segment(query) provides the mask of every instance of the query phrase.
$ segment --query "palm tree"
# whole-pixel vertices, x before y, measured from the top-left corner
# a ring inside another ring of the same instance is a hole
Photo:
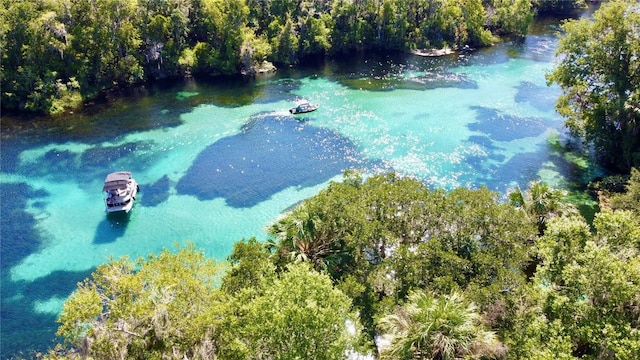
[[[561,201],[566,194],[562,191],[549,187],[546,183],[539,181],[534,181],[529,183],[529,189],[523,193],[518,187],[509,193],[509,199],[511,204],[516,207],[524,209],[530,216],[534,217],[538,227],[539,235],[543,234],[545,230],[549,219],[556,217],[562,214],[568,214],[575,213],[575,209],[569,204]]]
[[[291,261],[296,262],[300,261],[309,262],[318,270],[324,270],[328,268],[332,261],[332,256],[340,252],[335,248],[334,239],[323,220],[323,214],[315,210],[305,202],[292,211],[290,215],[282,219],[270,227],[269,232],[277,238],[278,244],[275,249]]]
[[[389,345],[381,351],[381,359],[433,359],[442,360],[466,358],[499,358],[503,356],[503,350],[494,333],[484,329],[480,321],[475,305],[466,302],[460,294],[455,292],[450,295],[437,297],[423,291],[417,291],[410,294],[407,304],[397,309],[395,313],[383,317],[378,324],[383,333],[383,338],[389,341]]]

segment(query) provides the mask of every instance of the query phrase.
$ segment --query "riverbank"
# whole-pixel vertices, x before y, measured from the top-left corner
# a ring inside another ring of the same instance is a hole
[[[411,50],[410,53],[418,56],[431,57],[435,57],[449,55],[453,54],[456,52],[454,49],[446,47],[447,48],[436,49],[438,48],[426,49],[419,49]]]

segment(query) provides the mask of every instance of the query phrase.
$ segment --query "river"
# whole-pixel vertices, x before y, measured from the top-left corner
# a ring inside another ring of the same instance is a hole
[[[420,179],[432,188],[486,187],[503,193],[517,185],[525,187],[530,180],[543,179],[555,187],[566,188],[584,175],[584,167],[569,161],[558,145],[564,141],[563,119],[553,110],[560,89],[546,84],[545,75],[553,67],[558,20],[538,21],[523,42],[506,42],[487,49],[435,58],[408,54],[353,56],[250,78],[225,78],[159,83],[131,91],[128,96],[97,103],[81,113],[49,119],[2,118],[1,169],[0,173],[2,262],[1,358],[32,349],[41,351],[55,344],[56,316],[77,282],[89,276],[95,267],[111,258],[126,255],[134,258],[190,241],[216,259],[225,259],[236,240],[253,237],[266,240],[265,227],[290,207],[322,190],[332,180],[339,181],[343,170],[354,168],[369,174],[390,171]],[[130,169],[142,189],[130,216],[106,217],[101,189],[107,172]],[[293,117],[288,111],[301,98],[321,105],[317,111]]]

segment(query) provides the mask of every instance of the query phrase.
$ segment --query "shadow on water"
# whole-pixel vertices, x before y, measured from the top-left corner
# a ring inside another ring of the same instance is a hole
[[[167,200],[169,196],[169,192],[171,184],[168,176],[166,174],[156,182],[152,184],[146,184],[140,185],[141,193],[144,189],[144,195],[137,199],[142,205],[152,207],[156,206]]]
[[[126,89],[121,93],[116,92],[102,99],[98,99],[83,109],[57,116],[45,117],[31,116],[27,117],[11,116],[3,116],[0,126],[2,153],[0,160],[0,168],[7,173],[22,172],[20,154],[26,150],[54,144],[77,143],[100,146],[106,142],[117,142],[132,133],[175,127],[183,124],[182,115],[192,111],[195,106],[206,103],[232,107],[246,105],[255,102],[268,102],[292,98],[291,91],[300,86],[293,81],[276,87],[271,84],[257,84],[255,79],[237,76],[233,77],[212,79],[159,81],[139,87]],[[72,165],[77,168],[80,162],[74,153],[62,151],[52,151],[46,160],[60,162],[57,166]],[[125,144],[117,147],[129,151],[149,150],[153,144],[150,142]],[[26,169],[35,172],[42,168]],[[248,87],[248,83],[256,85]],[[104,164],[98,164],[102,169]]]
[[[495,145],[495,144],[488,136],[474,136],[469,137],[467,141],[470,145],[474,145],[478,146],[483,150],[484,154],[480,155],[471,155],[467,157],[465,163],[472,167],[478,174],[484,174],[488,176],[486,170],[487,159],[499,163],[505,162],[506,156],[501,153],[504,149]],[[488,179],[485,179],[483,184],[487,184]]]
[[[163,114],[157,99],[155,106],[147,104],[126,105],[126,99],[122,99],[118,102],[124,105],[102,111],[95,109],[92,113],[68,115],[57,117],[44,117],[27,120],[8,117],[2,119],[2,130],[3,136],[1,165],[4,172],[17,172],[21,164],[19,156],[25,150],[53,144],[74,142],[95,145],[105,142],[116,142],[131,133],[146,131],[153,129],[167,127],[174,127],[181,124],[180,113]],[[53,151],[49,154],[50,160],[75,161],[73,154]],[[182,111],[186,112],[192,109],[185,106]]]
[[[495,141],[510,141],[530,137],[535,137],[540,135],[546,131],[553,125],[551,121],[543,118],[514,116],[500,111],[496,109],[478,106],[474,106],[470,108],[477,112],[476,121],[467,125],[470,130],[482,132]]]
[[[45,240],[36,228],[36,219],[26,209],[28,201],[36,206],[49,196],[46,191],[34,189],[25,183],[0,183],[0,211],[1,215],[0,232],[2,261],[0,262],[1,274],[1,298],[0,317],[2,321],[0,328],[0,338],[2,343],[0,349],[0,358],[7,359],[14,357],[23,358],[29,350],[42,351],[54,345],[57,327],[55,314],[46,310],[37,310],[42,303],[45,307],[50,300],[64,300],[74,289],[78,281],[89,276],[92,270],[76,272],[57,271],[34,281],[15,281],[11,279],[11,268],[18,264],[28,256],[37,252]],[[57,312],[58,308],[52,311]]]
[[[153,162],[156,158],[162,156],[153,150],[154,142],[146,141],[140,142],[131,142],[113,146],[95,146],[80,152],[65,150],[53,149],[48,151],[36,161],[25,163],[18,169],[21,174],[31,177],[41,177],[63,182],[68,181],[70,176],[80,184],[90,184],[97,179],[103,179],[108,172],[124,169],[134,172],[142,171],[145,164]],[[137,161],[130,161],[134,157]]]
[[[547,142],[539,145],[535,151],[518,153],[513,155],[507,161],[502,148],[495,146],[489,138],[484,136],[470,136],[467,142],[480,146],[487,154],[481,158],[469,157],[466,162],[476,170],[476,176],[472,182],[476,184],[481,184],[505,194],[516,184],[522,189],[528,189],[530,181],[537,180],[544,181],[553,187],[557,187],[568,190],[571,196],[575,197],[583,193],[588,183],[593,179],[602,175],[602,170],[592,162],[588,154],[581,153],[578,149],[572,148],[570,139],[558,134],[550,136]],[[593,215],[594,207],[598,204],[590,199],[581,199],[582,204],[578,204],[584,216]],[[504,179],[509,179],[508,184]]]
[[[213,104],[219,107],[237,107],[260,103],[272,103],[284,100],[289,101],[295,97],[291,94],[300,88],[301,83],[298,79],[309,76],[318,70],[316,66],[306,71],[298,69],[280,69],[277,75],[273,73],[258,74],[254,77],[240,76],[232,76],[200,77],[196,80],[191,78],[185,90],[192,89],[188,97],[181,97],[193,107],[203,104]],[[180,91],[178,97],[186,92]],[[288,75],[293,75],[288,80]]]
[[[398,89],[415,90],[425,90],[445,88],[477,89],[477,83],[465,74],[448,70],[458,64],[456,55],[449,55],[438,57],[425,57],[403,52],[367,52],[365,53],[354,53],[344,57],[338,57],[326,63],[323,76],[331,78],[345,86],[352,89],[372,91],[389,91]]]
[[[53,347],[57,343],[62,341],[56,335],[58,325],[56,321],[61,302],[69,296],[76,288],[78,281],[90,277],[93,269],[85,271],[74,272],[66,271],[56,271],[42,278],[32,281],[13,281],[9,278],[8,273],[3,271],[2,280],[2,324],[0,328],[2,343],[0,355],[2,359],[17,358],[36,358],[27,355],[31,352],[37,353]],[[48,303],[54,301],[53,305]]]
[[[131,213],[119,212],[114,213],[106,213],[104,220],[100,222],[96,230],[93,242],[96,244],[104,244],[114,242],[125,234],[130,218]]]
[[[43,190],[35,190],[25,183],[0,183],[0,215],[0,235],[2,254],[2,260],[0,264],[3,273],[5,273],[12,267],[17,264],[23,259],[38,250],[42,241],[41,237],[35,227],[36,221],[32,214],[25,211],[28,201],[39,201],[49,195]]]
[[[274,194],[289,187],[306,187],[316,185],[328,180],[349,168],[366,166],[361,156],[350,141],[333,131],[315,127],[306,122],[301,122],[291,116],[272,113],[257,114],[249,119],[239,134],[221,139],[201,152],[187,172],[179,181],[176,187],[178,193],[194,196],[201,200],[208,200],[220,197],[225,199],[228,205],[236,208],[253,206],[268,199]]]
[[[517,92],[515,96],[515,103],[528,103],[535,108],[543,111],[554,108],[556,100],[561,94],[561,90],[558,88],[545,87],[539,86],[530,82],[522,82],[517,88]]]
[[[474,81],[469,79],[466,74],[440,73],[429,73],[424,75],[412,76],[407,77],[390,75],[382,78],[368,78],[368,77],[349,79],[342,79],[340,83],[353,89],[373,91],[390,91],[399,89],[412,90],[428,90],[442,88],[477,89],[479,85]]]

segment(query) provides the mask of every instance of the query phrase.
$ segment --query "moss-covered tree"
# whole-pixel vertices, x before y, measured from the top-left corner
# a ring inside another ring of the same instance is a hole
[[[290,262],[307,260],[318,269],[328,271],[360,308],[364,325],[372,332],[374,315],[385,308],[384,298],[393,303],[401,302],[412,289],[426,289],[445,294],[458,289],[468,290],[472,298],[482,307],[489,306],[525,282],[524,268],[529,260],[527,244],[532,242],[536,233],[533,223],[524,212],[499,202],[497,194],[484,189],[480,190],[457,189],[451,192],[429,190],[420,182],[390,174],[374,176],[365,180],[356,173],[350,173],[342,183],[333,183],[318,195],[308,200],[274,225],[270,230],[276,239],[275,261],[281,267]]]
[[[59,320],[60,326],[58,332],[73,347],[80,350],[84,354],[96,359],[135,358],[211,358],[217,350],[218,340],[223,332],[229,297],[217,289],[222,274],[220,266],[190,246],[173,254],[166,250],[157,255],[135,261],[125,258],[99,266],[91,278],[78,284],[78,289],[65,303]]]
[[[598,156],[604,164],[613,168],[626,171],[640,162],[640,55],[640,36],[637,30],[640,25],[640,9],[637,1],[617,0],[603,4],[593,16],[593,20],[587,19],[569,21],[562,26],[563,32],[557,52],[561,59],[552,73],[548,75],[548,80],[559,85],[563,92],[557,102],[557,109],[566,119],[566,124],[572,132],[594,147]]]

